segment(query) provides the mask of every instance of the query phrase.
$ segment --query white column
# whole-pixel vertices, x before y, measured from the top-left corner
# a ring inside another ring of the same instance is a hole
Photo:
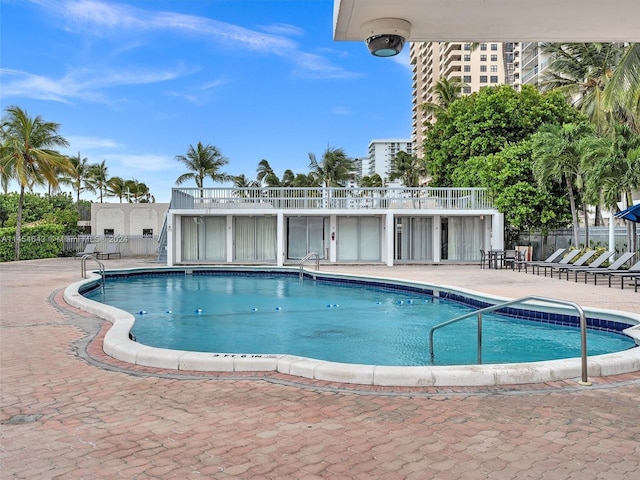
[[[394,262],[394,248],[395,228],[394,215],[391,213],[387,213],[385,216],[385,231],[383,248],[387,266],[393,266]]]
[[[613,210],[611,210],[609,218],[609,246],[608,250],[611,252],[615,252],[615,226],[614,215]]]
[[[492,216],[492,221],[491,244],[491,249],[496,250],[504,250],[504,215],[501,213],[497,213]]]
[[[441,215],[434,215],[433,220],[433,235],[432,239],[433,249],[433,260],[436,264],[441,262],[441,252],[442,248],[441,243]]]
[[[337,262],[337,245],[336,241],[337,231],[337,215],[330,215],[329,220],[330,225],[329,256],[329,260],[332,264]]]
[[[168,211],[167,216],[167,222],[166,226],[167,230],[166,232],[167,242],[166,250],[167,256],[167,266],[174,266],[174,243],[177,247],[181,245],[181,242],[174,242],[174,229],[173,227],[176,216]]]
[[[226,218],[226,263],[233,263],[234,238],[233,233],[233,215],[227,215]]]
[[[285,228],[284,215],[281,211],[277,215],[277,228],[276,226],[277,234],[276,256],[277,258],[277,266],[284,266],[285,250],[285,245],[284,238],[286,233]]]

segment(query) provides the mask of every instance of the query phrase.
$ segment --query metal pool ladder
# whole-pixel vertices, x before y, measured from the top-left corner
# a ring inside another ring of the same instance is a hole
[[[477,363],[482,365],[482,313],[494,311],[507,306],[519,303],[523,303],[530,300],[535,300],[550,303],[569,306],[573,308],[578,312],[580,319],[581,341],[581,368],[582,372],[581,379],[578,383],[585,386],[590,386],[587,376],[587,342],[586,331],[587,327],[585,311],[577,303],[573,302],[544,297],[534,296],[526,296],[517,299],[483,308],[455,318],[439,324],[431,328],[429,334],[429,348],[431,363],[434,364],[434,333],[436,330],[473,316],[477,314],[478,334],[477,338],[478,344],[478,356]]]
[[[99,270],[101,277],[100,283],[103,290],[104,290],[105,275],[105,271],[104,264],[98,260],[95,256],[88,254],[84,254],[81,259],[81,274],[82,278],[87,278],[87,272],[86,263],[87,259],[91,259],[95,261],[99,266]]]
[[[306,255],[306,256],[302,258],[299,264],[300,266],[299,275],[299,279],[302,280],[303,278],[304,263],[311,258],[315,256],[316,260],[316,270],[319,270],[319,254],[315,252],[311,252]]]

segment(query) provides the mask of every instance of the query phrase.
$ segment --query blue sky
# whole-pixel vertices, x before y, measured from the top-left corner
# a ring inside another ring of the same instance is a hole
[[[78,0],[0,0],[1,31],[0,62],[0,106],[18,105],[29,113],[60,124],[60,133],[72,144],[65,154],[86,156],[92,164],[106,160],[110,175],[146,182],[158,202],[168,202],[177,177],[186,171],[174,158],[199,142],[216,146],[229,161],[225,173],[255,178],[258,161],[266,158],[280,177],[285,169],[307,173],[310,151],[319,158],[327,146],[343,148],[350,157],[365,157],[370,139],[411,138],[411,74],[407,45],[401,54],[392,58],[373,58],[361,42],[334,42],[332,32],[333,0],[154,0],[134,1]],[[209,181],[206,186],[223,186]],[[81,198],[94,199],[90,193]]]

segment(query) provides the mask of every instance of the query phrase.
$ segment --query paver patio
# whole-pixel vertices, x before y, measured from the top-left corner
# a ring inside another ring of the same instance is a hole
[[[55,259],[0,264],[0,478],[37,479],[205,479],[296,479],[432,479],[541,478],[564,479],[640,479],[640,372],[605,378],[592,378],[593,387],[581,387],[571,382],[513,388],[372,389],[326,384],[278,375],[204,375],[140,368],[110,359],[100,352],[99,338],[107,326],[104,321],[61,304],[61,289],[80,278],[78,259]],[[328,266],[322,269],[411,279],[440,283],[512,298],[532,294],[562,298],[586,305],[640,313],[640,293],[535,276],[506,270],[480,270],[477,266],[385,267]],[[105,260],[108,267],[153,265],[140,259]]]

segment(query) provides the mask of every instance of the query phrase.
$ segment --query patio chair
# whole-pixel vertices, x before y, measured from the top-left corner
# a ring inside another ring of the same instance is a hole
[[[537,273],[539,276],[540,268],[543,268],[545,277],[546,277],[547,269],[555,267],[559,265],[565,265],[569,264],[572,260],[580,254],[581,250],[575,249],[576,250],[571,250],[558,262],[554,262],[546,264],[547,263],[542,263],[537,265],[533,265],[533,271],[537,267]]]
[[[552,279],[554,270],[558,270],[558,278],[560,279],[564,270],[573,267],[580,267],[585,265],[587,261],[591,259],[597,252],[594,250],[588,250],[572,263],[565,265],[557,265],[550,268],[550,275]]]
[[[97,258],[102,258],[103,259],[105,258],[110,259],[112,255],[117,255],[119,259],[120,257],[121,259],[120,244],[120,243],[115,242],[112,242],[108,243],[105,251],[97,254]]]
[[[488,263],[488,258],[486,253],[485,250],[481,249],[480,250],[480,266],[483,270]]]
[[[560,248],[553,253],[543,261],[537,261],[519,260],[515,262],[518,268],[518,271],[520,271],[523,265],[525,269],[526,274],[528,266],[532,266],[532,272],[534,266],[540,264],[546,264],[554,262],[567,250],[563,248]]]
[[[516,250],[505,250],[503,258],[503,264],[505,268],[510,268],[514,271],[516,263],[520,258],[520,253]]]
[[[611,282],[612,278],[621,278],[621,289],[624,289],[624,285],[625,279],[634,279],[635,292],[639,291],[638,290],[638,280],[640,277],[640,261],[630,267],[628,270],[616,272],[609,272],[609,287],[611,287]]]
[[[566,271],[566,278],[568,282],[570,272],[574,272],[575,276],[575,280],[577,283],[577,277],[579,272],[587,270],[593,268],[600,268],[602,264],[610,258],[614,253],[610,251],[605,251],[588,265],[577,266],[573,265],[568,265],[564,267],[564,271]]]
[[[97,244],[93,243],[88,243],[82,252],[78,252],[77,251],[76,256],[81,257],[85,255],[95,255],[99,253],[97,249]]]
[[[584,270],[585,276],[585,283],[588,283],[588,278],[589,274],[594,275],[594,284],[597,284],[597,279],[599,275],[608,275],[612,272],[620,270],[622,267],[624,265],[635,256],[635,252],[627,252],[622,254],[618,259],[609,266],[605,268],[588,269]]]

